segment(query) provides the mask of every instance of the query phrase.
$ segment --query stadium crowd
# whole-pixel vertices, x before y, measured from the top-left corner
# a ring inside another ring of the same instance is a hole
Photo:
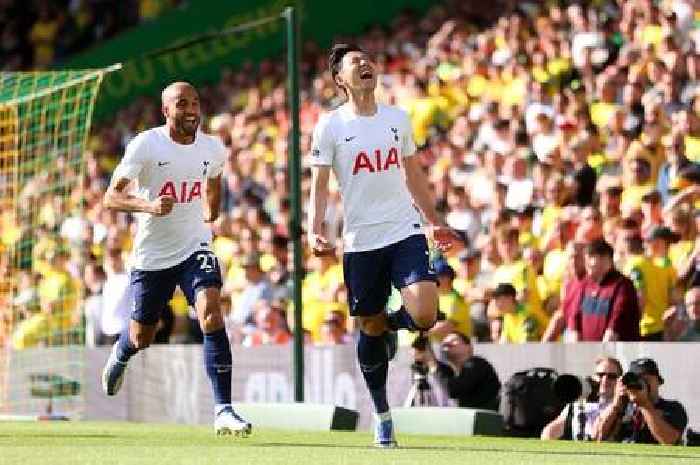
[[[16,0],[0,0],[0,22],[3,26],[0,36],[0,71],[15,71],[29,69],[43,69],[102,40],[111,38],[127,28],[156,17],[171,8],[181,4],[182,0],[34,0],[27,1]]]
[[[700,70],[699,1],[601,0],[588,2],[503,2],[507,11],[494,19],[476,16],[467,2],[448,1],[417,17],[407,12],[396,17],[388,28],[374,27],[352,40],[372,54],[380,71],[380,99],[409,111],[415,138],[441,212],[460,237],[459,245],[445,256],[432,257],[440,280],[440,310],[445,316],[430,332],[435,341],[456,330],[476,340],[506,343],[590,340],[700,340],[700,241],[697,237],[700,221]],[[214,226],[214,247],[225,272],[223,299],[231,341],[247,346],[288,343],[291,326],[289,220],[285,65],[277,59],[223,71],[220,82],[200,89],[202,108],[210,115],[205,129],[220,136],[230,152],[224,175],[223,213]],[[89,343],[106,343],[122,326],[130,307],[125,292],[129,253],[135,224],[127,215],[103,209],[101,198],[127,142],[142,130],[160,124],[160,108],[156,98],[143,98],[120,111],[111,121],[96,128],[90,138],[81,190],[67,198],[46,196],[41,209],[38,237],[21,274],[13,307],[18,320],[11,341],[17,349],[45,342],[47,329],[80,325],[83,312],[69,296],[77,294],[72,280],[80,277],[88,287],[84,315]],[[309,344],[343,344],[352,338],[341,265],[342,249],[334,256],[305,256],[303,323]],[[308,42],[302,50],[301,149],[308,155],[313,127],[321,112],[341,103],[327,68],[326,51]],[[171,301],[172,314],[161,321],[161,342],[196,342],[202,338],[181,294]],[[338,190],[335,185],[325,222],[337,238],[342,227]],[[305,158],[302,192],[308,196],[311,176]]]

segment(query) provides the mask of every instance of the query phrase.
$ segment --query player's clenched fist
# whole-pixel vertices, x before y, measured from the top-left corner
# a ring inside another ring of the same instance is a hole
[[[322,256],[332,254],[335,252],[333,247],[326,238],[323,234],[311,233],[309,239],[312,250],[315,256]]]
[[[168,214],[172,211],[175,201],[174,197],[171,196],[161,195],[152,202],[151,207],[151,213],[156,216],[164,216]]]
[[[436,225],[432,227],[432,234],[433,240],[435,244],[438,249],[444,252],[452,248],[453,244],[458,238],[457,234],[450,228],[446,226],[440,225]]]

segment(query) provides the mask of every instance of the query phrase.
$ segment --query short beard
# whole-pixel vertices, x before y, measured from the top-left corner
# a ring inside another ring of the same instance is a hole
[[[195,126],[193,130],[190,130],[184,120],[180,120],[176,122],[176,129],[179,134],[189,137],[193,137],[195,136],[198,125]]]

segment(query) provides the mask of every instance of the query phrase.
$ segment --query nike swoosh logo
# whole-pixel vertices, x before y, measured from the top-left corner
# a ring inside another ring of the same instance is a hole
[[[161,167],[165,166],[169,164],[169,162],[158,162],[158,166]]]
[[[345,140],[347,142],[349,142],[353,140],[356,136],[352,136],[350,137],[346,137]]]

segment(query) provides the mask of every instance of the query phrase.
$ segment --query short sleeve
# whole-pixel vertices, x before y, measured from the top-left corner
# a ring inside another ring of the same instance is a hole
[[[213,158],[212,165],[208,173],[208,178],[215,178],[221,175],[223,172],[227,156],[227,149],[218,137],[212,137],[212,144]]]
[[[330,124],[330,118],[324,114],[319,120],[314,129],[312,143],[310,164],[313,166],[329,166],[333,163],[335,152],[335,141]]]
[[[683,432],[688,424],[688,419],[687,414],[683,406],[679,402],[673,401],[667,401],[662,410],[662,414],[665,421],[678,431]]]
[[[639,267],[636,266],[631,269],[629,273],[629,277],[632,281],[636,289],[642,291],[645,289],[644,275],[642,271]]]
[[[130,141],[126,147],[125,154],[113,173],[113,179],[125,178],[131,180],[136,179],[142,171],[145,166],[147,158],[147,139],[144,134],[140,134]]]
[[[411,122],[408,114],[404,113],[402,114],[403,120],[402,141],[402,145],[401,149],[403,158],[410,157],[416,153],[416,146],[414,140]]]

